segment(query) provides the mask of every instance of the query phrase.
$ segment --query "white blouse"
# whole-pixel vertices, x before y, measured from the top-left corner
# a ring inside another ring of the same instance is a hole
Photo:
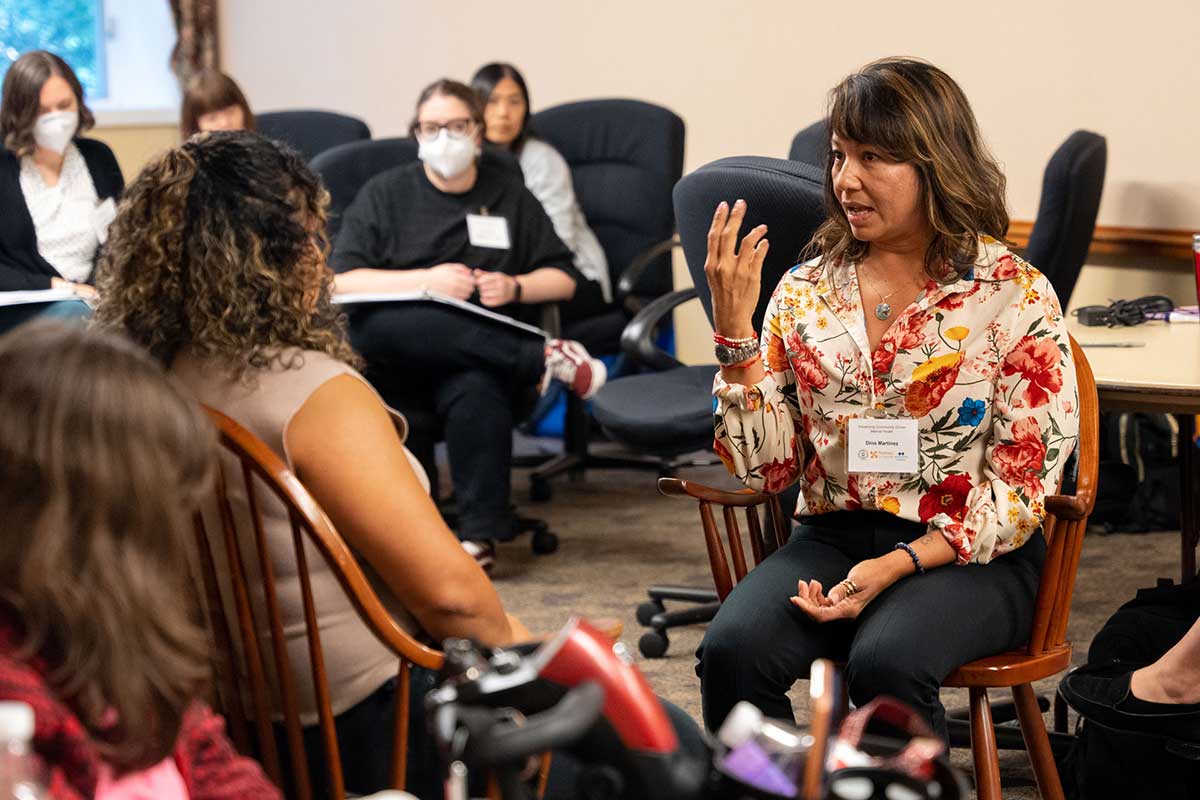
[[[574,266],[588,279],[599,283],[606,301],[612,302],[612,291],[606,256],[598,239],[588,225],[575,195],[569,166],[560,153],[543,140],[531,138],[524,143],[519,159],[526,186],[541,203],[558,236],[574,254]]]
[[[39,253],[65,279],[72,282],[84,282],[90,277],[96,252],[106,238],[107,226],[116,212],[111,200],[101,204],[90,173],[82,155],[73,143],[67,146],[60,176],[57,185],[48,186],[30,156],[21,157],[19,183],[35,229]]]

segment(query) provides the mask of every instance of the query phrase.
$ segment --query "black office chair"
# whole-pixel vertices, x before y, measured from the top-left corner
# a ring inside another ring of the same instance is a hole
[[[258,131],[269,138],[283,141],[301,153],[309,161],[319,154],[331,148],[344,143],[370,139],[371,133],[366,123],[359,118],[334,112],[317,110],[293,110],[289,111],[266,112],[256,115],[256,126]]]
[[[563,336],[583,343],[594,355],[619,354],[621,333],[631,318],[643,304],[672,290],[670,254],[675,226],[670,192],[682,174],[685,131],[683,120],[667,108],[636,100],[604,99],[569,103],[545,109],[532,116],[531,129],[559,151],[571,168],[575,192],[590,227],[596,233],[607,258],[615,299],[607,311],[595,317],[563,322]],[[563,455],[544,464],[531,474],[531,494],[535,500],[550,497],[549,479],[566,472],[577,478],[587,467],[662,467],[656,458],[596,456],[587,450],[591,427],[583,402],[568,396]]]
[[[418,156],[418,144],[414,139],[398,137],[347,143],[327,150],[313,159],[311,166],[321,177],[330,195],[328,228],[331,241],[335,238],[341,223],[341,217],[365,184],[381,172],[415,161]],[[416,386],[385,370],[372,369],[369,363],[364,375],[388,403],[404,413],[409,423],[409,438],[406,444],[425,469],[431,482],[431,493],[436,500],[441,492],[434,448],[444,435],[444,428],[424,387]],[[516,521],[517,532],[531,532],[533,551],[540,554],[557,550],[558,540],[543,520],[517,515]],[[521,172],[517,159],[506,151],[485,147],[482,156],[484,161],[497,164],[519,176]],[[559,332],[556,306],[546,306],[541,324],[554,336]],[[456,513],[450,508],[443,508],[448,524],[454,526]],[[532,408],[536,397],[530,396],[527,410]]]
[[[815,166],[822,170],[826,169],[830,148],[830,137],[827,120],[822,119],[801,130],[793,137],[788,154],[788,160],[797,161]]]
[[[761,223],[768,224],[771,247],[763,267],[762,289],[754,317],[755,328],[760,328],[768,300],[786,270],[797,263],[798,256],[825,217],[822,170],[803,163],[764,157],[736,157],[717,160],[684,177],[672,193],[682,246],[695,287],[670,293],[646,306],[628,326],[623,337],[625,352],[633,359],[661,371],[619,378],[605,385],[594,399],[594,416],[612,439],[634,450],[667,457],[711,445],[713,438],[712,382],[718,365],[684,366],[654,345],[654,330],[678,305],[698,297],[712,322],[711,298],[703,268],[706,255],[706,238],[716,206],[722,200],[746,199],[748,208],[742,234]],[[638,647],[646,657],[660,657],[668,647],[668,628],[710,620],[719,606],[715,590],[655,585],[648,590],[650,601],[638,608],[638,621],[652,629],[643,635]],[[665,611],[663,600],[681,600],[701,605],[679,611]],[[795,503],[794,494],[783,505],[789,514]]]
[[[1063,309],[1067,308],[1072,292],[1087,256],[1093,235],[1104,183],[1107,155],[1106,139],[1102,136],[1085,130],[1077,130],[1068,137],[1052,156],[1045,170],[1037,216],[1023,256],[1050,279]]]

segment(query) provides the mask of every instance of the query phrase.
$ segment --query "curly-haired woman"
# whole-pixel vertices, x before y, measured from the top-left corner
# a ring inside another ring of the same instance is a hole
[[[885,58],[846,78],[831,93],[826,223],[813,236],[815,258],[788,271],[772,295],[759,338],[752,328],[767,230],[756,226],[735,250],[746,204],[720,205],[709,233],[707,263],[721,371],[715,382],[718,448],[734,473],[752,488],[778,491],[799,478],[801,523],[788,543],[749,574],[725,601],[698,651],[706,724],[715,729],[736,700],[750,700],[771,716],[791,718],[787,689],[818,656],[844,659],[851,698],[858,704],[885,693],[909,703],[944,732],[944,711],[937,696],[942,679],[963,663],[1019,645],[1027,639],[1046,544],[1040,533],[1045,493],[1054,491],[1076,439],[1079,408],[1063,313],[1047,279],[1000,244],[1008,224],[1002,172],[989,155],[966,97],[946,73],[923,61]]]
[[[387,408],[354,367],[356,362],[330,298],[333,276],[326,263],[325,221],[327,193],[299,156],[254,134],[225,132],[196,137],[152,161],[129,188],[99,269],[98,321],[124,332],[174,372],[203,402],[226,413],[267,443],[292,467],[354,549],[378,575],[399,621],[413,632],[434,638],[469,637],[495,645],[528,636],[522,625],[506,616],[493,586],[443,522],[412,465]],[[339,741],[349,789],[365,794],[387,783],[396,658],[369,633],[322,559],[310,561]],[[291,631],[290,653],[299,674],[308,675],[302,608],[292,553],[286,544],[277,549],[285,630]],[[411,749],[410,784],[421,797],[437,793],[429,753],[416,746]],[[283,506],[272,504],[263,509],[269,534],[290,541],[291,529]],[[313,722],[310,753],[320,753],[310,687],[304,719]],[[432,674],[413,679],[414,693],[429,689]],[[418,725],[413,744],[428,740]]]
[[[0,541],[0,700],[26,702],[35,714],[33,748],[50,770],[49,796],[63,800],[145,797],[202,800],[279,797],[278,792],[253,762],[238,756],[224,734],[222,723],[202,702],[207,681],[207,641],[196,610],[186,600],[191,514],[211,487],[216,445],[212,429],[188,395],[142,350],[117,336],[85,332],[81,327],[39,320],[0,339],[0,502],[6,521]]]

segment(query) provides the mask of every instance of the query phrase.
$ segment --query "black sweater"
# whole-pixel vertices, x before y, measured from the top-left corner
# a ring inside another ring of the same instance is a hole
[[[555,234],[553,226],[536,197],[524,186],[521,176],[484,160],[473,188],[462,194],[449,194],[436,189],[426,176],[423,163],[418,161],[384,171],[365,184],[344,216],[331,259],[335,271],[342,272],[361,267],[404,270],[428,267],[447,262],[457,262],[479,269],[519,276],[547,266],[567,273],[578,285],[583,279],[573,266],[573,255]],[[471,245],[466,216],[482,212],[507,220],[511,247],[502,249]],[[517,318],[527,318],[528,310],[514,303],[491,310]]]
[[[50,288],[52,278],[62,277],[38,252],[36,231],[20,186],[20,159],[6,149],[0,148],[0,291],[44,289]],[[123,177],[119,166],[111,150],[103,142],[87,139],[75,139],[75,143],[84,159],[100,201],[110,198],[118,200],[124,187]]]

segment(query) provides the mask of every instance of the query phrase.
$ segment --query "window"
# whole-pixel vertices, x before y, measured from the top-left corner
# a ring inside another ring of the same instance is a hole
[[[22,53],[38,48],[56,53],[71,65],[84,87],[86,98],[100,125],[152,123],[173,123],[177,120],[180,95],[177,83],[169,67],[169,57],[176,38],[168,0],[0,0],[0,78]]]
[[[107,97],[104,66],[103,23],[100,0],[7,0],[0,7],[0,73],[4,72],[22,53],[32,50],[47,50],[55,53],[72,65],[89,98],[99,99]]]

